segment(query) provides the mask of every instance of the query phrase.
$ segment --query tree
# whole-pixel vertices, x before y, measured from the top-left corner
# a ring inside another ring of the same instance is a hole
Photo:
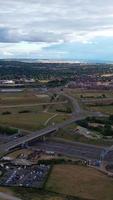
[[[109,118],[110,121],[113,121],[113,115],[110,115]]]
[[[106,98],[106,95],[104,94],[102,94],[102,98]]]
[[[105,124],[103,132],[103,136],[104,135],[108,136],[113,135],[113,131],[111,125],[109,124]]]

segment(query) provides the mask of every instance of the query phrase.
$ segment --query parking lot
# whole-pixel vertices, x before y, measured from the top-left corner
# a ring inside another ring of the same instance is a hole
[[[46,179],[48,173],[50,169],[50,166],[44,165],[37,165],[33,166],[29,166],[31,167],[26,166],[22,167],[12,166],[6,166],[6,170],[3,176],[0,181],[0,185],[7,186],[18,186],[23,187],[21,186],[28,187],[32,187],[41,188],[43,185]]]

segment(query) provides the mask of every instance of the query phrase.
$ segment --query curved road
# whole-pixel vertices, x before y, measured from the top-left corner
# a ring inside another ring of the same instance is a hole
[[[54,126],[50,126],[39,131],[33,132],[30,134],[24,136],[20,138],[16,138],[16,139],[5,144],[0,146],[0,150],[2,154],[3,153],[7,152],[13,148],[17,147],[18,146],[26,143],[27,142],[31,141],[40,137],[44,136],[53,132],[55,132],[62,128],[63,128],[68,125],[72,123],[77,122],[79,120],[86,118],[86,116],[93,116],[97,114],[97,113],[88,112],[83,110],[80,106],[77,100],[71,96],[68,95],[64,93],[59,93],[64,96],[71,101],[71,102],[73,109],[72,117],[68,120],[67,120],[60,124],[58,124]]]

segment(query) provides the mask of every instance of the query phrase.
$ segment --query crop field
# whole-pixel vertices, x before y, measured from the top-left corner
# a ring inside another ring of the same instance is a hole
[[[68,195],[79,196],[77,197],[84,198],[100,200],[112,200],[113,198],[113,180],[108,177],[105,175],[92,168],[82,167],[84,166],[66,165],[56,165],[55,167],[54,165],[52,172],[48,181],[46,185],[47,190],[56,192]]]

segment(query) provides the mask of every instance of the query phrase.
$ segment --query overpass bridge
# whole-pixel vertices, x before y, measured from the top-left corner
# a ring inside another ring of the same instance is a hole
[[[0,146],[0,151],[1,153],[5,153],[16,147],[17,147],[26,143],[34,140],[44,136],[52,133],[58,131],[58,130],[63,128],[68,125],[78,121],[79,120],[85,119],[86,117],[91,116],[98,115],[99,117],[99,114],[97,113],[84,111],[80,106],[76,99],[71,96],[67,95],[68,94],[60,93],[64,96],[68,98],[71,102],[73,108],[72,117],[68,120],[67,120],[62,123],[58,124],[54,126],[50,126],[48,127],[35,132],[31,132],[31,133],[20,138],[17,138],[14,140]]]
[[[32,132],[32,133],[19,138],[17,138],[14,140],[0,146],[0,152],[7,152],[16,147],[18,147],[18,146],[26,143],[39,138],[47,135],[57,131],[60,129],[66,127],[64,126],[68,126],[68,125],[78,121],[78,120],[83,119],[86,117],[77,116],[79,117],[70,118],[72,119],[67,120],[64,122],[60,124],[58,124],[54,126],[50,126],[48,127],[35,132]]]

